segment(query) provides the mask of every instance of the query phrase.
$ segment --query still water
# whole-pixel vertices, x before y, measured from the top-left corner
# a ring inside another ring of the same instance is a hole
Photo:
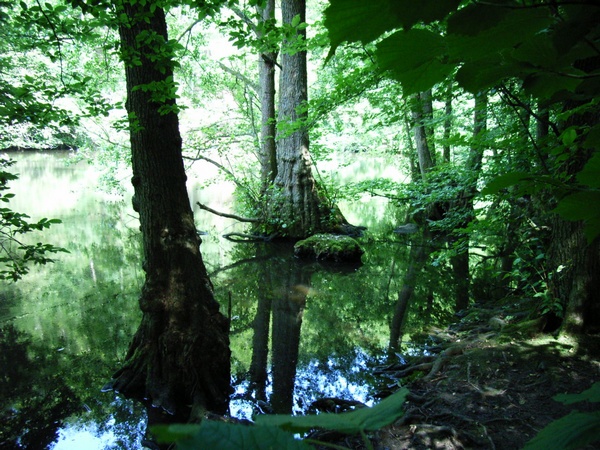
[[[33,238],[66,248],[71,253],[58,255],[56,263],[33,268],[30,274],[16,284],[5,283],[0,286],[0,359],[3,373],[0,383],[0,448],[65,449],[138,449],[145,429],[145,412],[140,406],[113,393],[100,393],[100,389],[120,366],[141,317],[136,300],[143,281],[139,258],[140,250],[137,218],[130,205],[129,176],[125,170],[122,175],[125,192],[114,194],[103,191],[98,169],[62,153],[21,153],[9,155],[18,162],[13,171],[21,176],[10,185],[16,196],[9,205],[14,211],[27,212],[34,220],[44,217],[61,219],[63,223]],[[194,208],[198,228],[206,233],[201,250],[223,312],[231,302],[232,383],[235,390],[231,404],[231,415],[247,418],[259,412],[304,413],[317,398],[332,397],[371,404],[383,381],[373,377],[371,368],[383,360],[389,337],[389,325],[408,252],[407,242],[391,232],[402,219],[402,213],[382,198],[363,197],[339,205],[350,222],[370,228],[361,241],[366,250],[362,266],[349,267],[302,263],[292,257],[290,247],[267,244],[235,244],[221,237],[225,233],[244,230],[240,223]],[[233,187],[223,182],[207,185],[206,180],[216,174],[211,166],[198,164],[190,171],[188,185],[192,204],[199,202],[225,212],[231,212]],[[342,155],[321,170],[334,172],[338,182],[385,175],[394,179],[402,176],[389,160]],[[423,319],[417,293],[402,342],[410,343],[410,335],[421,329]]]

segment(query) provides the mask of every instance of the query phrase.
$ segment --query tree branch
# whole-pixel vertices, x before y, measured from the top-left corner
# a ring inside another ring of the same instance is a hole
[[[226,72],[232,75],[237,79],[253,89],[254,93],[259,91],[258,85],[241,73],[231,68],[219,61],[216,63]]]
[[[237,215],[220,212],[198,202],[197,201],[197,205],[201,208],[199,209],[205,210],[211,213],[222,217],[229,218],[237,220],[241,222],[259,223],[262,221],[257,218],[245,218]]]

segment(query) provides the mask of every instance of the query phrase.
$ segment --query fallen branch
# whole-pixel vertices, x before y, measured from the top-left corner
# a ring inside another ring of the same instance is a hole
[[[260,223],[261,220],[257,218],[245,218],[237,215],[220,212],[198,202],[197,201],[197,205],[202,209],[207,211],[211,213],[222,217],[229,218],[237,220],[241,222]]]

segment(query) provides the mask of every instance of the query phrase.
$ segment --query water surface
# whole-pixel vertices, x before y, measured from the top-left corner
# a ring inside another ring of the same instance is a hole
[[[0,285],[0,352],[4,374],[0,382],[1,421],[0,448],[10,447],[68,449],[138,448],[146,426],[143,408],[114,394],[99,391],[121,364],[141,317],[136,300],[143,281],[137,218],[130,205],[130,189],[126,181],[123,195],[109,194],[102,189],[97,168],[84,162],[74,163],[67,153],[21,153],[12,155],[21,178],[10,185],[16,196],[10,204],[11,209],[27,213],[34,218],[59,218],[64,222],[33,238],[64,247],[71,253],[58,255],[56,263],[34,268],[21,282]],[[371,404],[383,381],[373,377],[371,368],[383,360],[389,337],[389,323],[408,253],[407,242],[390,233],[403,213],[383,199],[366,197],[350,202],[339,202],[343,212],[352,223],[370,227],[362,242],[367,251],[360,266],[345,267],[301,262],[291,256],[289,245],[235,244],[221,237],[225,233],[244,230],[242,224],[195,209],[198,228],[206,232],[201,249],[218,300],[226,311],[231,300],[232,383],[235,391],[231,404],[231,414],[248,418],[260,412],[305,413],[318,398],[334,397]],[[231,211],[233,187],[228,183],[206,184],[206,177],[214,172],[211,167],[198,165],[190,173],[188,185],[192,205],[199,201],[222,211]],[[389,161],[343,155],[321,170],[333,169],[340,182],[381,175],[401,176]],[[423,320],[418,291],[405,341]],[[123,179],[130,179],[125,169]]]

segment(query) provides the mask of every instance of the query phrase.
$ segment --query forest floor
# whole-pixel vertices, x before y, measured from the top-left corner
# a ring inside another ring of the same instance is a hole
[[[580,393],[600,379],[600,335],[575,339],[562,335],[554,336],[540,332],[540,321],[527,321],[525,313],[519,313],[519,303],[513,303],[500,308],[481,305],[471,308],[461,320],[446,329],[429,333],[429,337],[437,342],[427,356],[417,358],[405,364],[391,365],[377,369],[383,380],[389,380],[390,394],[399,385],[408,387],[410,391],[403,418],[373,434],[373,448],[390,450],[409,449],[520,449],[542,429],[551,422],[573,411],[592,411],[599,404],[587,402],[565,405],[551,398],[558,393]],[[357,437],[337,440],[336,444],[357,449],[365,447]]]

